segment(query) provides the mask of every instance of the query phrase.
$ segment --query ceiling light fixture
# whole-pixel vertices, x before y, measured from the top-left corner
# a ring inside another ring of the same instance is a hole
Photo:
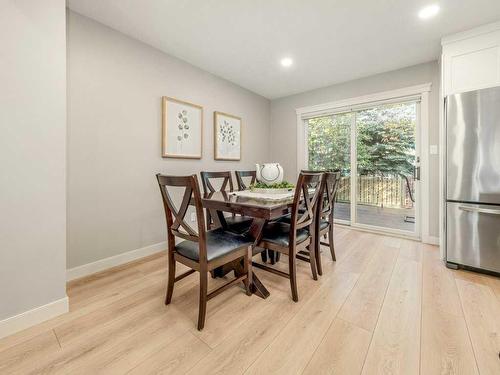
[[[424,7],[423,10],[422,8],[418,14],[419,18],[422,19],[428,19],[434,17],[438,13],[440,9],[439,5],[435,4]]]
[[[291,67],[289,66],[293,65],[293,60],[291,58],[287,57],[282,59],[281,60],[280,62],[283,67]]]

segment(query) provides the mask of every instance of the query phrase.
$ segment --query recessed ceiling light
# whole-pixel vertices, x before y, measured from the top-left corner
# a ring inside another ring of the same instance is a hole
[[[282,59],[281,60],[280,62],[283,67],[291,67],[289,66],[293,65],[293,60],[291,58],[287,57]]]
[[[423,10],[422,8],[418,14],[419,18],[424,19],[428,19],[434,16],[438,13],[440,9],[439,5],[435,4],[424,7]]]

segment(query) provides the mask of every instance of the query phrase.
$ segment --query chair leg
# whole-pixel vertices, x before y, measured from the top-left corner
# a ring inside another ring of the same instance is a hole
[[[268,262],[267,261],[267,249],[265,249],[259,254],[261,254],[261,258],[264,263]]]
[[[317,265],[317,269],[318,273],[321,277],[322,273],[323,275],[322,268],[321,254],[320,237],[319,235],[315,237],[315,242],[314,251]]]
[[[329,245],[332,258],[333,261],[336,261],[336,258],[334,246],[334,236],[333,225],[331,225],[329,226],[328,239]]]
[[[318,225],[315,225],[314,232],[314,250],[316,261],[318,274],[321,276],[323,274],[322,270],[321,255],[321,239],[320,230]]]
[[[200,331],[204,328],[206,313],[207,302],[208,298],[207,299],[208,281],[208,272],[205,270],[200,270],[200,286],[199,305],[198,328]]]
[[[273,266],[275,263],[275,256],[276,252],[272,250],[268,250],[269,260],[270,258],[270,262]]]
[[[309,256],[312,275],[314,280],[318,280],[317,271],[317,265],[315,245],[315,236],[311,236],[309,247]]]
[[[298,293],[297,289],[296,272],[296,264],[295,251],[291,251],[289,254],[289,266],[290,284],[291,286],[292,298],[294,302],[298,302]]]
[[[207,230],[211,230],[212,228],[210,227],[212,227],[211,223],[212,219],[211,220],[211,215],[208,209],[206,209],[206,226]]]
[[[280,261],[281,252],[280,254],[280,252],[276,252],[275,255],[275,261],[276,263]]]
[[[252,268],[252,246],[248,246],[247,254],[244,258],[244,268],[246,275],[247,273],[247,277],[244,281],[247,296],[251,296],[252,294],[251,288],[252,282],[252,278],[253,273]]]
[[[169,251],[168,258],[168,280],[166,297],[165,301],[165,305],[171,304],[170,303],[172,298],[175,280],[176,267],[176,263],[173,252]]]

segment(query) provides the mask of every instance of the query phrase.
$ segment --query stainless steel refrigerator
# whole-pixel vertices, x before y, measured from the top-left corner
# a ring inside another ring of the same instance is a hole
[[[446,259],[448,267],[465,266],[500,273],[500,87],[496,87],[447,96],[446,101]]]

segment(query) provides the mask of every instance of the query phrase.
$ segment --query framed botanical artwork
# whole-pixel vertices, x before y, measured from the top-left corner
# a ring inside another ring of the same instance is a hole
[[[241,160],[241,141],[242,123],[241,118],[226,113],[218,112],[214,112],[214,156],[215,160]]]
[[[200,159],[202,155],[203,112],[203,108],[201,106],[169,97],[162,97],[162,157]]]

